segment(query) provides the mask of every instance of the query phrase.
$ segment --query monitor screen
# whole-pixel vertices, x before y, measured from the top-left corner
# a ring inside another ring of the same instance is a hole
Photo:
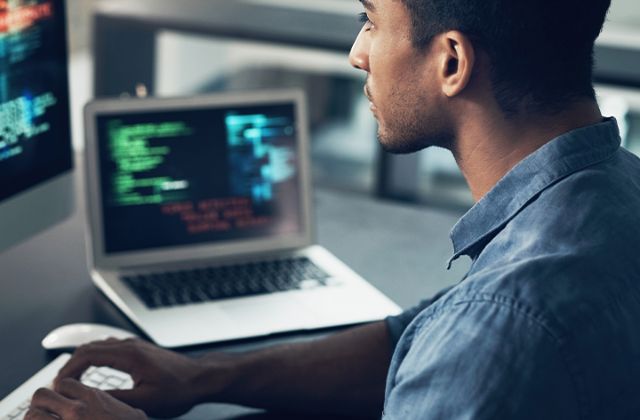
[[[300,169],[294,103],[248,107],[202,108],[98,115],[97,126],[104,246],[106,254],[190,245],[215,244],[225,241],[252,240],[298,234],[303,228]]]
[[[68,86],[65,17],[64,0],[0,0],[0,181],[0,203],[40,183],[70,170],[72,163]]]

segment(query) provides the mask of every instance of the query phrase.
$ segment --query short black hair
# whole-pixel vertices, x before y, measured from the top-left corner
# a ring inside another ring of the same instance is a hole
[[[611,0],[402,0],[411,14],[413,44],[420,49],[427,48],[435,36],[449,30],[457,30],[468,36],[474,45],[487,53],[491,62],[491,81],[495,97],[502,110],[509,116],[525,112],[548,114],[557,112],[576,100],[596,98],[593,87],[594,47],[595,41],[602,29]]]

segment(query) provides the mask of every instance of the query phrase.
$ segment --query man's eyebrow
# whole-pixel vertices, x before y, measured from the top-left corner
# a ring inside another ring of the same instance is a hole
[[[375,7],[371,0],[359,0],[362,4],[364,8],[372,12],[375,12]]]

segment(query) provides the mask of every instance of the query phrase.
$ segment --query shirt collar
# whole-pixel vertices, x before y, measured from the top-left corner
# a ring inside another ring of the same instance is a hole
[[[540,193],[559,180],[582,169],[607,159],[620,148],[620,137],[616,120],[611,117],[598,124],[575,130],[558,137],[543,146],[520,162],[512,169],[477,203],[460,219],[451,232],[450,237],[453,243],[454,255],[449,261],[449,266],[462,255],[469,255],[473,248],[489,239]]]

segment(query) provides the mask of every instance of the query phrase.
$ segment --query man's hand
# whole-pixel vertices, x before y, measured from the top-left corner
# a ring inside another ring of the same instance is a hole
[[[78,348],[68,363],[61,369],[55,382],[56,389],[64,383],[66,378],[79,379],[84,371],[91,366],[107,366],[130,374],[134,382],[134,388],[130,390],[118,390],[106,391],[112,396],[155,417],[174,417],[185,413],[199,402],[197,392],[197,382],[201,368],[195,360],[158,347],[138,339],[118,340],[110,339],[106,341],[92,343]]]
[[[391,349],[386,323],[379,322],[344,331],[319,340],[277,346],[253,352],[236,354],[212,353],[197,359],[192,359],[139,340],[109,340],[80,347],[58,375],[54,386],[58,387],[68,378],[78,379],[89,366],[107,366],[130,374],[134,382],[134,389],[106,391],[113,397],[154,417],[176,417],[190,410],[194,405],[205,402],[228,403],[254,407],[317,414],[365,415],[379,418],[384,400],[384,386],[391,356]]]
[[[147,420],[146,415],[140,410],[134,409],[119,401],[102,391],[84,386],[76,380],[67,378],[58,382],[54,391],[44,388],[38,390],[33,397],[30,409],[26,415],[24,420],[50,420],[56,418],[64,420],[118,420],[122,419],[133,420]]]

